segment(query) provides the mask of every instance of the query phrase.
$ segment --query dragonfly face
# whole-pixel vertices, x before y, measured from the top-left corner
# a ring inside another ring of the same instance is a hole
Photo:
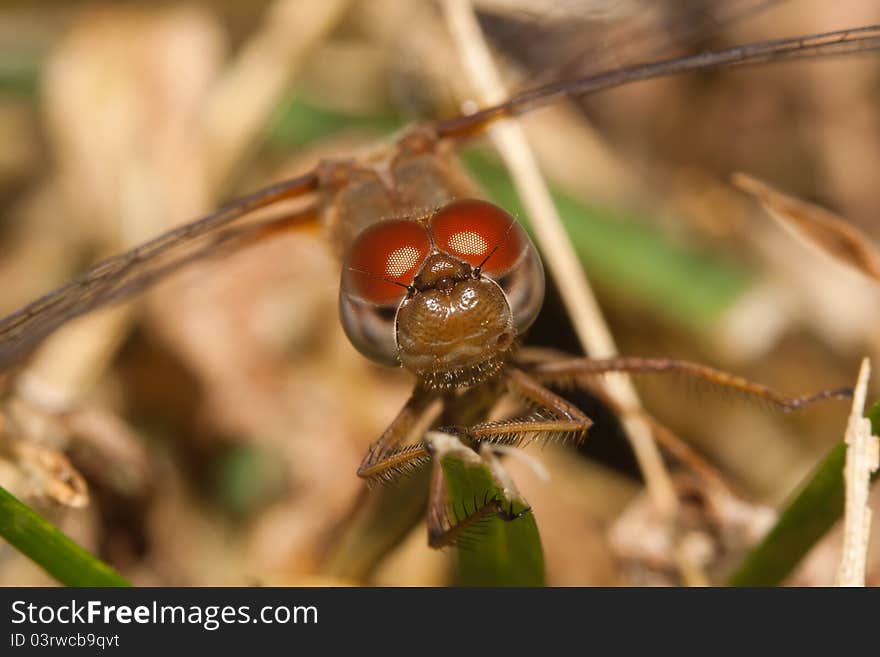
[[[539,255],[526,234],[513,217],[491,203],[472,199],[456,200],[423,217],[383,221],[367,228],[355,240],[343,266],[340,290],[340,314],[347,336],[362,353],[382,364],[402,365],[416,374],[428,388],[445,388],[475,384],[497,373],[518,337],[534,322],[543,300],[544,278]]]

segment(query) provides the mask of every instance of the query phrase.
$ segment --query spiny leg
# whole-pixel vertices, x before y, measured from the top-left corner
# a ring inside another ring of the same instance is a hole
[[[404,440],[438,395],[419,387],[413,393],[399,413],[378,439],[369,448],[357,472],[358,476],[371,482],[388,481],[413,470],[430,460],[430,454],[422,443],[399,446],[400,442]]]
[[[542,437],[547,441],[554,440],[579,444],[585,438],[586,433],[592,422],[582,411],[558,395],[549,390],[521,370],[510,368],[507,372],[507,381],[509,391],[527,402],[533,409],[529,414],[511,419],[484,422],[465,428],[450,428],[445,430],[477,443],[484,442],[517,446],[530,443]]]
[[[794,410],[823,399],[851,398],[852,391],[847,388],[828,390],[800,397],[789,397],[779,394],[767,387],[707,366],[690,362],[663,358],[622,357],[607,359],[576,358],[559,350],[540,347],[527,347],[518,352],[515,363],[543,382],[562,386],[575,384],[599,399],[617,414],[622,416],[624,409],[608,395],[601,383],[601,374],[620,372],[637,374],[646,373],[678,372],[720,387],[730,389],[786,411]],[[657,441],[672,455],[705,481],[731,493],[736,493],[735,486],[723,476],[720,472],[666,426],[644,411],[639,414],[647,423]]]
[[[419,468],[431,460],[431,454],[421,442],[393,449],[379,456],[375,461],[368,465],[362,464],[358,471],[358,476],[367,480],[368,484],[379,483],[389,483]]]
[[[639,415],[647,424],[657,442],[661,446],[672,456],[706,483],[733,495],[742,496],[734,484],[727,479],[720,471],[677,435],[668,427],[648,413],[643,411]],[[619,416],[623,415],[623,410],[620,404],[610,396],[598,380],[583,380],[579,385]]]
[[[634,357],[619,357],[606,359],[575,358],[528,364],[528,372],[540,382],[556,385],[573,384],[577,385],[601,375],[611,373],[623,373],[636,374],[672,372],[685,375],[765,402],[782,411],[792,411],[824,399],[849,399],[852,395],[851,388],[826,389],[812,394],[800,396],[789,396],[781,394],[766,386],[712,367],[697,363],[664,358]]]
[[[473,499],[473,508],[469,509],[463,505],[460,513],[457,508],[450,509],[442,467],[439,461],[434,460],[432,467],[427,516],[428,542],[430,547],[436,549],[455,545],[466,548],[470,545],[474,533],[478,533],[482,524],[494,516],[506,521],[513,521],[531,512],[530,506],[518,512],[514,512],[512,504],[506,509],[499,499],[486,493],[482,499]]]

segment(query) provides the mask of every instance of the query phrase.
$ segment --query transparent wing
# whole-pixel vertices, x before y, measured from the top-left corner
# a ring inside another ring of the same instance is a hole
[[[282,200],[293,198],[316,188],[318,176],[311,172],[297,178],[282,182],[242,198],[202,218],[165,233],[138,247],[99,263],[69,282],[0,320],[0,370],[6,369],[26,356],[46,337],[60,326],[76,317],[139,292],[186,265],[216,254],[222,248],[247,243],[282,227],[309,222],[315,218],[314,211],[305,211],[280,219],[232,227],[232,223],[249,213]]]
[[[435,128],[439,136],[466,138],[482,132],[486,125],[500,118],[516,116],[559,101],[564,98],[576,98],[633,82],[682,73],[793,60],[864,53],[880,50],[880,24],[862,27],[754,43],[680,57],[633,65],[559,82],[554,82],[519,93],[499,105],[488,107],[471,114],[437,122]]]
[[[68,321],[89,311],[139,292],[187,264],[214,254],[224,245],[231,248],[243,240],[252,239],[273,227],[269,223],[222,230],[253,211],[318,189],[318,175],[314,170],[297,178],[282,182],[249,195],[198,220],[166,233],[139,247],[95,265],[77,278],[0,320],[0,370],[6,369],[26,356],[49,334]],[[505,102],[477,112],[434,123],[437,137],[463,139],[480,134],[486,126],[498,118],[515,116],[569,97],[577,97],[636,81],[686,72],[793,59],[867,52],[880,49],[880,25],[757,43],[683,57],[624,67],[563,82],[550,83],[516,95]],[[314,219],[312,212],[299,217],[304,222]],[[287,218],[288,224],[296,223],[296,218]]]
[[[504,54],[523,68],[532,87],[624,66],[639,61],[643,62],[673,55],[683,55],[686,51],[706,42],[726,26],[780,4],[784,0],[629,0],[617,2],[591,0],[570,5],[555,5],[542,12],[540,3],[534,11],[526,7],[512,8],[506,2],[499,5],[489,2],[480,14],[481,22],[487,35]]]

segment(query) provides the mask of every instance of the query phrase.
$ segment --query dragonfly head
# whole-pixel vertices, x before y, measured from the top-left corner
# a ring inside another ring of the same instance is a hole
[[[454,201],[424,218],[382,221],[366,229],[354,242],[344,264],[340,292],[340,308],[343,325],[352,343],[368,357],[385,364],[400,364],[416,374],[428,388],[449,388],[472,385],[498,374],[518,337],[533,323],[543,301],[544,281],[540,258],[525,232],[508,213],[489,203],[471,199]]]

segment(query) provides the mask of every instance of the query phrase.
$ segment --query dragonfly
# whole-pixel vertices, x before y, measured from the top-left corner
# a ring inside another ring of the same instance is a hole
[[[880,25],[761,42],[623,67],[526,90],[499,104],[403,130],[390,148],[355,159],[325,161],[309,171],[243,197],[202,218],[165,233],[136,248],[97,264],[76,278],[0,320],[0,371],[18,367],[51,333],[75,318],[138,293],[186,266],[230,247],[240,247],[291,229],[320,228],[339,248],[342,258],[339,299],[340,319],[353,346],[377,363],[408,369],[417,381],[409,401],[366,453],[357,475],[371,482],[390,481],[432,463],[431,446],[424,441],[403,445],[404,439],[430,410],[440,406],[435,427],[477,450],[483,445],[520,446],[541,440],[580,445],[591,427],[590,417],[551,389],[556,385],[580,384],[606,373],[678,372],[759,398],[783,410],[797,409],[823,399],[847,397],[847,390],[827,390],[799,397],[784,396],[762,385],[701,364],[659,358],[626,357],[607,359],[548,357],[522,347],[522,339],[540,310],[545,289],[541,258],[524,230],[506,210],[479,198],[479,191],[454,157],[458,146],[476,138],[497,121],[514,118],[568,98],[578,98],[638,81],[678,74],[790,60],[860,53],[880,49]],[[529,511],[505,508],[497,498],[485,498],[461,516],[449,520],[439,466],[433,460],[428,517],[429,545],[437,548],[455,544],[464,530],[488,515],[512,522]],[[483,419],[505,394],[519,399],[528,410],[503,420]],[[307,209],[271,219],[255,218],[261,211],[293,199],[310,199]]]

